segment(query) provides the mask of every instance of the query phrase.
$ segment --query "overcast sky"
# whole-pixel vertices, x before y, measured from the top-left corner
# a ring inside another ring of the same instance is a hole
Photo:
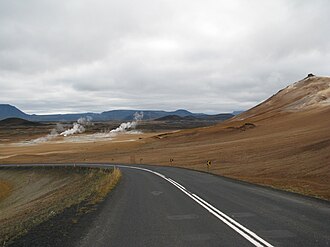
[[[0,0],[0,103],[10,103],[29,113],[58,113],[91,111],[98,112],[114,109],[153,109],[172,110],[183,108],[196,112],[217,113],[250,108],[287,85],[304,77],[311,72],[318,75],[329,75],[330,63],[330,1],[290,0],[233,0],[229,1],[213,0],[36,0]]]

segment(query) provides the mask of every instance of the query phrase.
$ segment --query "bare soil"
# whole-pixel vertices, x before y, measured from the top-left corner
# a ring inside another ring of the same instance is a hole
[[[248,111],[222,123],[216,125],[178,131],[170,131],[162,130],[134,136],[133,141],[129,135],[118,136],[116,140],[102,141],[87,143],[47,143],[31,146],[14,146],[10,145],[0,146],[0,163],[32,163],[53,162],[57,163],[70,162],[94,162],[141,163],[159,165],[172,165],[207,171],[206,161],[212,160],[210,172],[233,178],[278,188],[316,197],[330,200],[330,89],[330,77],[313,77],[298,82],[284,89],[269,99]]]
[[[0,180],[0,202],[10,195],[10,194],[12,191],[12,184],[10,182],[2,180]]]
[[[50,246],[69,247],[74,246],[81,240],[81,236],[85,236],[87,234],[91,224],[100,214],[103,208],[109,205],[109,201],[113,200],[113,195],[117,192],[115,187],[114,189],[105,199],[105,200],[97,204],[91,206],[88,202],[84,201],[67,208],[63,212],[36,226],[29,230],[27,234],[15,240],[9,247],[27,247],[25,246],[42,247]],[[85,212],[86,207],[89,212]]]
[[[0,241],[1,245],[5,246],[9,244],[17,238],[25,234],[34,227],[62,212],[64,209],[83,202],[93,205],[101,201],[117,182],[120,176],[117,170],[113,172],[109,169],[95,169],[67,167],[36,167],[32,168],[20,167],[12,168],[0,168],[0,179],[10,181],[12,188],[11,193],[0,201]],[[82,212],[89,208],[77,208],[77,210]]]
[[[1,154],[8,157],[0,160],[1,163],[35,163],[94,162],[141,163],[159,165],[172,165],[207,171],[206,160],[212,160],[210,172],[230,177],[292,191],[325,199],[330,199],[330,149],[330,133],[329,129],[330,117],[330,109],[322,109],[318,111],[291,114],[289,113],[278,116],[260,120],[252,121],[255,127],[241,130],[240,126],[244,126],[245,121],[231,121],[212,127],[177,132],[140,134],[136,136],[134,141],[128,141],[131,136],[122,136],[117,138],[123,142],[107,141],[103,142],[81,143],[45,143],[40,145],[19,147],[11,146],[1,147]],[[170,163],[170,158],[175,161]]]

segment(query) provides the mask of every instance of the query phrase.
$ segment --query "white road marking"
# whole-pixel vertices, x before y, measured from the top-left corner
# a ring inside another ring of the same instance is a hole
[[[239,223],[204,200],[198,196],[194,194],[188,190],[183,186],[170,178],[168,178],[162,174],[145,168],[131,166],[115,165],[107,165],[101,164],[104,166],[117,167],[133,169],[142,170],[146,172],[152,173],[162,178],[172,184],[201,206],[231,228],[242,236],[254,245],[258,247],[274,247],[272,245],[260,237],[256,234]],[[16,165],[3,165],[1,167],[11,167]],[[85,164],[76,164],[81,165],[85,166]],[[17,164],[16,167],[22,166]],[[29,166],[31,165],[26,165]],[[40,165],[43,166],[45,165]]]
[[[170,183],[176,187],[197,203],[204,208],[213,215],[224,223],[242,236],[254,245],[258,247],[263,247],[265,246],[270,247],[274,247],[272,245],[260,237],[256,234],[239,223],[207,202],[198,196],[189,191],[183,186],[172,179],[167,177],[162,174],[145,168],[130,166],[126,166],[116,165],[116,167],[135,169],[145,171],[156,175],[162,178]],[[113,165],[107,165],[110,166],[115,166]]]

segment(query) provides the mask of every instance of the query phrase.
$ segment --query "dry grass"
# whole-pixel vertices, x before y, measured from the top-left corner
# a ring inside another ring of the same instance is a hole
[[[89,200],[91,204],[95,204],[98,203],[103,200],[108,193],[114,188],[119,181],[121,177],[121,172],[118,168],[114,168],[112,172],[111,173],[107,172],[105,172],[106,170],[105,168],[102,172],[104,173],[104,177],[99,183],[95,184],[96,188],[95,189],[96,194],[93,194],[92,198]]]
[[[0,169],[0,179],[5,178],[13,184],[11,194],[0,202],[0,244],[5,245],[14,239],[24,234],[33,227],[62,212],[64,209],[83,202],[90,204],[99,203],[116,184],[120,178],[120,171],[118,170],[96,168],[78,167],[46,167],[44,168],[38,167],[36,168],[22,168]],[[78,208],[80,214],[88,211],[88,207],[85,211]]]
[[[10,195],[12,188],[12,184],[6,181],[1,181],[0,179],[0,201],[1,201]]]

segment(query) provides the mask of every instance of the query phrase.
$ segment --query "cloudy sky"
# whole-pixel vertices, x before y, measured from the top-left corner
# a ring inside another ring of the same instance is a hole
[[[183,108],[196,112],[217,113],[250,108],[287,85],[304,77],[311,72],[318,75],[330,75],[330,1],[288,0],[233,0],[229,1],[213,0],[27,0],[0,0],[0,103],[10,103],[29,113],[58,113],[91,111],[98,112],[114,109],[155,109],[172,110]]]

